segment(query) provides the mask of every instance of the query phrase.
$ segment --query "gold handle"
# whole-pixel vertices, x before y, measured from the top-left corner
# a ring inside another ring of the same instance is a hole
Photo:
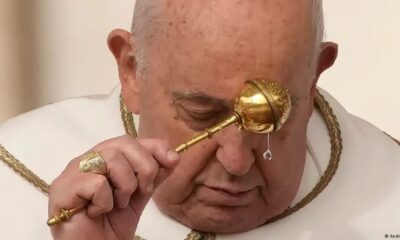
[[[47,224],[49,226],[53,226],[68,220],[71,217],[80,211],[86,206],[84,204],[83,206],[71,209],[60,209],[60,211],[58,215],[52,216],[52,217],[48,219]]]
[[[231,125],[236,123],[240,123],[240,117],[235,113],[231,116],[225,120],[212,127],[213,128],[206,129],[201,133],[195,136],[186,142],[178,146],[175,150],[178,153],[185,151],[190,147],[203,140],[207,138],[211,139],[214,134]]]

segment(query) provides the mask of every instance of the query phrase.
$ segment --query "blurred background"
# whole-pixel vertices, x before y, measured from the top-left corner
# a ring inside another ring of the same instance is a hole
[[[64,1],[58,0],[32,0],[28,1],[0,0],[0,123],[16,115],[53,102],[70,97],[109,92],[119,81],[114,61],[106,46],[106,39],[109,31],[115,28],[129,29],[135,0],[127,0],[112,1],[106,0],[87,0],[83,1],[73,0]],[[369,121],[400,140],[400,25],[400,0],[336,0],[334,1],[324,1],[326,24],[326,40],[337,42],[340,48],[339,58],[335,66],[321,77],[319,85],[337,98],[348,111]]]

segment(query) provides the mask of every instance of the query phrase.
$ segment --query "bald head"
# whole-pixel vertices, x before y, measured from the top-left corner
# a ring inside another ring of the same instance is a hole
[[[138,64],[139,70],[143,70],[147,68],[147,65],[145,60],[146,52],[146,43],[159,34],[160,27],[169,21],[168,9],[174,9],[174,14],[183,14],[179,12],[181,11],[185,12],[190,5],[198,7],[192,13],[197,15],[202,9],[216,5],[217,1],[203,1],[192,4],[187,4],[188,1],[169,1],[171,0],[164,1],[156,0],[152,1],[144,0],[137,0],[136,2],[132,24],[132,31],[135,35],[137,39],[136,59]],[[270,15],[272,9],[282,10],[294,5],[301,12],[303,12],[305,19],[309,19],[310,26],[309,30],[312,31],[314,46],[315,44],[315,55],[318,54],[319,47],[324,35],[324,22],[322,0],[305,0],[299,1],[299,4],[293,4],[292,1],[273,1],[266,0],[262,1],[255,1],[250,3],[255,9],[259,9],[259,16],[252,14],[255,19],[264,15]],[[241,8],[244,2],[239,0],[226,2],[227,3],[235,8]],[[294,18],[299,17],[298,14],[293,16]],[[219,14],[218,12],[214,12],[214,14]]]

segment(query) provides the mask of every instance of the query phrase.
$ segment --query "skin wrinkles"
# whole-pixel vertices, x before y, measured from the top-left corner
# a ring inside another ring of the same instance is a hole
[[[267,135],[237,130],[236,126],[230,126],[210,139],[202,142],[181,154],[181,160],[172,173],[154,192],[153,199],[161,211],[191,228],[206,232],[229,233],[248,231],[260,225],[285,210],[293,201],[298,190],[303,172],[306,152],[306,134],[308,121],[313,109],[315,86],[320,73],[332,65],[336,56],[336,48],[334,44],[321,45],[321,55],[315,56],[315,38],[312,23],[311,0],[302,0],[294,3],[290,0],[273,1],[269,0],[238,1],[209,0],[205,1],[167,0],[168,8],[164,9],[159,29],[147,43],[147,72],[137,77],[133,68],[124,69],[121,80],[123,95],[130,111],[140,116],[139,137],[167,139],[173,147],[180,144],[213,122],[194,121],[188,113],[195,112],[199,113],[221,108],[221,119],[231,111],[233,102],[246,80],[264,76],[285,86],[295,99],[293,111],[288,121],[280,131],[272,134],[271,145],[274,156],[272,161],[265,161],[261,155],[266,149]],[[213,190],[214,187],[231,191],[255,189],[251,194],[240,197]],[[135,52],[135,40],[130,39],[125,46],[128,52]],[[187,108],[179,113],[177,107]]]
[[[175,119],[183,121],[190,128],[197,131],[203,131],[205,128],[210,127],[223,119],[223,117],[228,115],[230,111],[231,105],[228,101],[210,96],[200,91],[194,92],[173,92],[173,101],[172,105],[176,108],[176,114]]]
[[[205,93],[201,91],[194,91],[190,92],[175,92],[173,93],[174,97],[175,100],[179,100],[182,99],[194,101],[198,102],[202,102],[204,105],[209,104],[221,105],[226,107],[229,108],[232,106],[233,101],[228,101],[216,97],[210,96]]]

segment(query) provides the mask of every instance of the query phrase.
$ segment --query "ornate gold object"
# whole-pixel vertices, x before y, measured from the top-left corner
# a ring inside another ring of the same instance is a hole
[[[79,166],[79,170],[82,172],[86,173],[90,173],[104,175],[107,173],[106,163],[102,157],[99,153],[95,151],[92,151],[85,154],[80,161]],[[85,207],[83,206],[81,207],[70,209],[60,209],[60,211],[58,215],[53,216],[49,218],[47,222],[48,226],[53,226],[61,223],[68,220],[72,216],[77,213]]]
[[[80,161],[79,166],[79,170],[82,172],[86,173],[90,173],[104,175],[107,173],[106,163],[102,157],[98,152],[93,151],[84,155]]]
[[[255,80],[250,80],[245,82],[245,86],[241,93],[235,102],[233,115],[229,117],[225,120],[197,135],[185,143],[178,146],[175,151],[179,153],[186,150],[191,146],[207,138],[211,138],[214,134],[231,125],[234,124],[238,125],[239,129],[244,129],[248,131],[259,133],[269,133],[281,129],[288,119],[291,109],[291,102],[288,90],[285,89],[278,84],[269,82],[259,79]]]
[[[47,225],[49,226],[53,226],[68,220],[71,217],[75,214],[77,213],[85,207],[86,206],[81,206],[81,207],[70,209],[60,209],[60,210],[59,214],[52,217],[47,221]]]
[[[316,107],[319,109],[328,128],[331,145],[331,156],[329,164],[319,182],[308,195],[292,208],[290,208],[283,213],[265,223],[267,224],[276,221],[289,215],[297,211],[305,206],[314,199],[322,192],[334,175],[338,167],[342,146],[342,142],[339,123],[337,121],[336,117],[333,112],[328,103],[321,94],[317,91],[315,102]],[[49,185],[34,173],[9,152],[0,144],[0,160],[6,164],[18,174],[37,188],[46,195],[48,195]],[[131,113],[129,113],[121,98],[120,104],[121,116],[127,134],[137,137],[134,121]],[[187,240],[191,239],[195,234],[197,238],[208,240],[213,239],[214,234],[206,234],[193,230],[188,236]],[[133,239],[143,239],[136,235]]]
[[[277,83],[269,82],[257,79],[259,80],[254,80],[246,81],[245,87],[236,101],[234,108],[235,112],[241,117],[240,121],[241,127],[248,131],[260,133],[269,133],[281,129],[288,119],[291,109],[291,102],[288,90],[285,89]]]

